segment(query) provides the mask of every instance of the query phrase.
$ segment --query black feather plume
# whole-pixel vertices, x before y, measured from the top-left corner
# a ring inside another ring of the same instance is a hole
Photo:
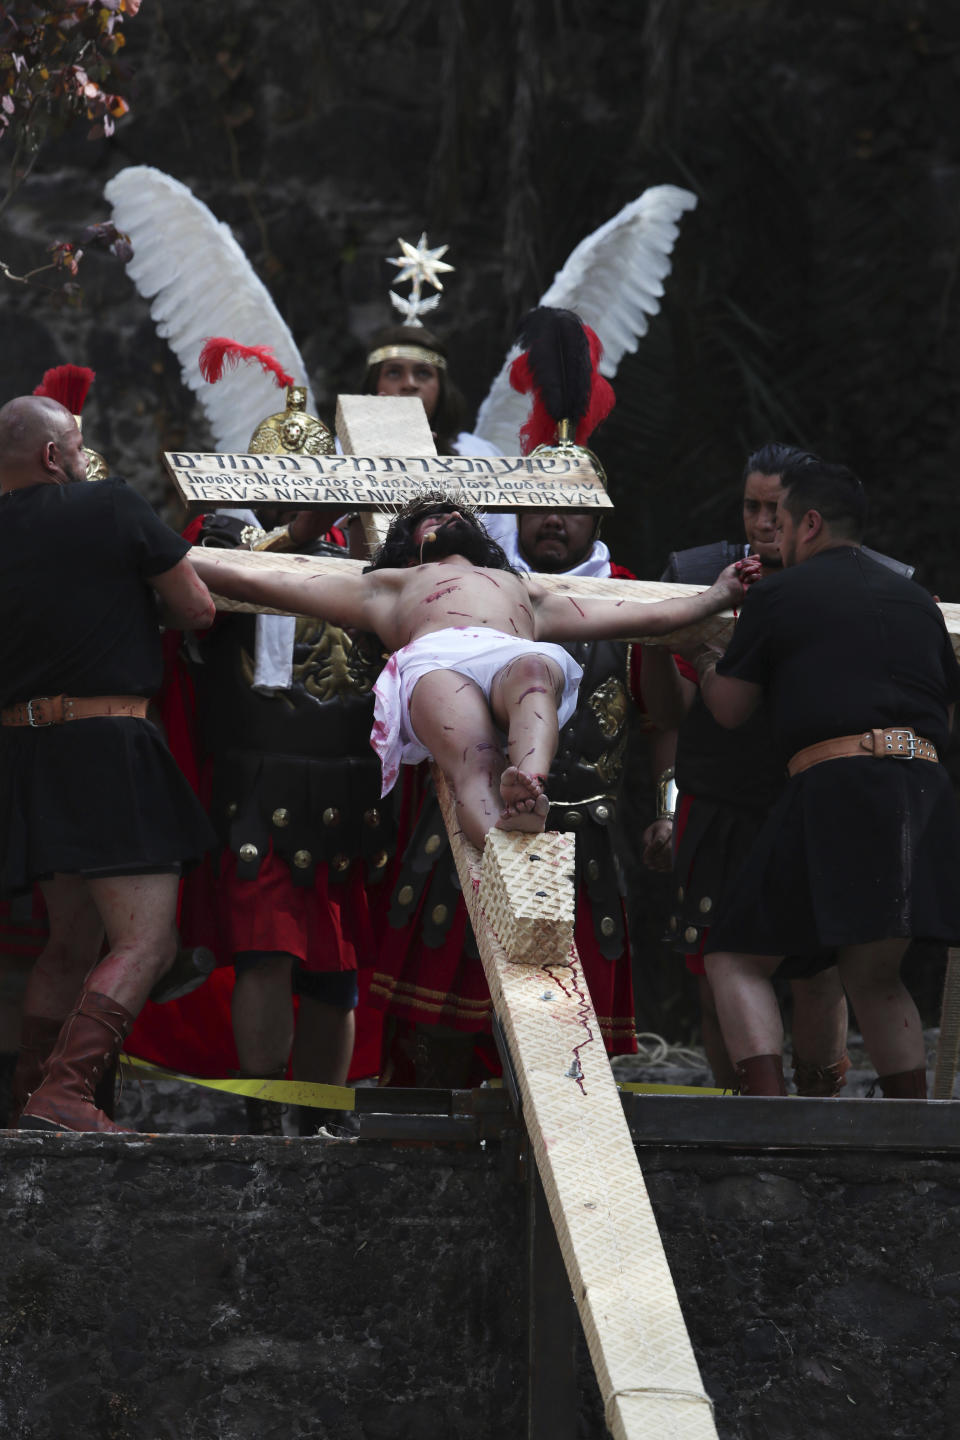
[[[521,319],[516,342],[526,351],[529,369],[542,401],[554,423],[566,418],[576,425],[586,412],[590,400],[592,372],[589,344],[580,319],[570,310],[538,306]]]

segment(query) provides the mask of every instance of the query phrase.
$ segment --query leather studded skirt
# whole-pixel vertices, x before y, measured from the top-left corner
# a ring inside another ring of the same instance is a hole
[[[216,842],[208,819],[155,726],[147,719],[99,717],[47,728],[4,729],[0,737],[0,835],[2,842],[0,893],[11,894],[26,888],[35,880],[55,873],[116,872],[162,870],[195,862]]]

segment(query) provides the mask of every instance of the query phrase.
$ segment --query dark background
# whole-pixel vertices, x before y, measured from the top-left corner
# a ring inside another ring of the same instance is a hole
[[[917,565],[917,576],[945,599],[960,599],[955,558],[960,230],[960,8],[950,0],[829,0],[801,5],[779,0],[333,0],[288,8],[245,0],[146,0],[138,17],[125,19],[122,90],[133,106],[111,140],[88,141],[83,122],[49,145],[0,222],[0,256],[18,272],[43,262],[45,247],[109,216],[102,185],[126,164],[153,164],[186,184],[233,230],[296,336],[326,420],[339,391],[359,389],[368,335],[392,317],[387,297],[398,236],[449,244],[453,264],[436,326],[450,338],[451,369],[475,412],[502,360],[520,315],[539,298],[574,245],[649,185],[673,182],[694,190],[700,205],[684,219],[661,312],[617,376],[618,407],[595,437],[618,511],[605,530],[616,557],[642,576],[658,576],[671,549],[739,534],[738,479],[748,450],[774,438],[818,449],[859,469],[873,498],[870,544]],[[72,360],[99,372],[85,415],[86,439],[162,508],[169,501],[158,453],[211,444],[201,410],[120,264],[91,250],[81,263],[82,305],[58,305],[45,293],[0,281],[0,401],[33,388],[48,366]],[[634,748],[626,826],[640,1024],[679,1038],[694,1019],[682,966],[660,949],[667,885],[641,870],[634,850],[652,805],[643,745]],[[929,1024],[938,1012],[939,964],[915,973]]]
[[[452,371],[475,410],[500,362],[521,312],[537,300],[574,244],[650,184],[677,182],[699,195],[698,211],[684,218],[664,304],[639,352],[619,368],[617,410],[596,437],[619,511],[607,530],[617,557],[643,575],[658,575],[669,549],[736,533],[734,495],[746,451],[771,437],[811,446],[860,470],[873,496],[872,544],[919,565],[919,575],[945,598],[960,597],[953,556],[958,371],[956,274],[960,252],[960,8],[948,0],[830,0],[798,6],[786,0],[526,0],[308,4],[290,8],[239,0],[201,6],[182,0],[149,0],[125,25],[130,113],[111,140],[86,141],[82,124],[48,147],[1,222],[0,254],[15,268],[38,262],[44,246],[108,216],[101,187],[124,164],[151,163],[189,185],[234,231],[294,332],[327,416],[337,391],[359,387],[366,336],[390,317],[386,297],[398,235],[450,243],[451,275],[437,325],[451,337]],[[201,412],[118,262],[91,252],[82,263],[83,306],[57,308],[41,293],[3,284],[0,399],[33,388],[47,366],[69,360],[99,371],[85,421],[88,440],[155,500],[163,494],[157,452],[209,443]]]

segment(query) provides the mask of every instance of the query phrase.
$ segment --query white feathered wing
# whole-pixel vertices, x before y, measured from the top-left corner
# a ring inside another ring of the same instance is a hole
[[[679,232],[678,222],[683,213],[696,207],[697,197],[690,192],[670,184],[650,188],[577,245],[537,304],[573,310],[597,333],[605,352],[599,368],[604,377],[613,378],[624,353],[635,351],[649,324],[649,317],[659,312],[664,280],[671,270],[671,253]],[[510,351],[477,415],[475,432],[507,454],[517,454],[519,431],[529,412],[530,398],[513,391],[508,380],[509,367],[519,351]]]
[[[245,345],[268,345],[297,384],[308,384],[304,363],[289,328],[232,233],[185,185],[151,166],[133,166],[121,171],[104,187],[117,228],[130,236],[135,255],[126,268],[138,291],[151,302],[151,313],[160,336],[166,339],[180,362],[184,382],[199,395],[219,452],[245,452],[255,426],[268,415],[284,410],[284,396],[274,380],[255,363],[242,364],[211,386],[201,376],[197,360],[205,339],[222,335]],[[308,385],[307,411],[315,413],[314,399]]]

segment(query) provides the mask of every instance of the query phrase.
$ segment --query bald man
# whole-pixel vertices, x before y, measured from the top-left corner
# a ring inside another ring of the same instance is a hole
[[[155,516],[148,503],[117,478],[85,485],[86,463],[80,431],[69,411],[52,400],[30,396],[12,400],[0,410],[0,895],[16,894],[39,882],[48,908],[50,936],[28,983],[24,1004],[24,1041],[15,1090],[25,1100],[21,1128],[90,1131],[118,1130],[94,1103],[93,1093],[153,986],[174,960],[178,878],[183,865],[198,858],[214,840],[207,819],[146,713],[148,701],[161,682],[160,624],[196,629],[208,627],[215,613],[211,597],[184,557],[189,546]],[[86,974],[92,947],[102,926],[110,952]]]

